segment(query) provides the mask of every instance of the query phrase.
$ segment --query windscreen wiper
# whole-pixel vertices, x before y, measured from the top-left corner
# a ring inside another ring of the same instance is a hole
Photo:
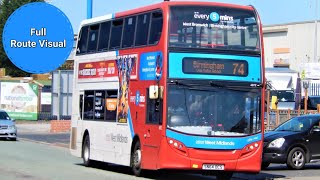
[[[233,85],[231,84],[219,83],[211,81],[209,82],[210,86],[218,88],[225,88],[227,90],[235,91],[244,92],[248,92],[249,89],[250,91],[250,87],[248,86]]]
[[[223,85],[223,84],[211,81],[209,82],[210,86],[222,88],[223,87],[225,87],[225,85]]]
[[[181,86],[190,87],[188,88],[193,87],[188,84],[182,83],[181,81],[177,80],[175,80],[174,83],[179,86]],[[171,82],[173,82],[172,80]]]

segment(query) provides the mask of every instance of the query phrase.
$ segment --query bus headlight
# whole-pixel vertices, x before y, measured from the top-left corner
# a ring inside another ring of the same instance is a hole
[[[176,139],[167,138],[167,141],[170,147],[174,149],[174,150],[180,154],[185,155],[183,156],[188,156],[188,150],[184,144],[179,141],[175,140]]]
[[[285,139],[283,138],[279,138],[274,140],[269,144],[268,148],[269,147],[279,148],[282,147],[282,146],[285,141]]]

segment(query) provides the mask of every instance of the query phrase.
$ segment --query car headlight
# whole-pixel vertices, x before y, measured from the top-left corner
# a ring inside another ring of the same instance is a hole
[[[7,128],[10,129],[13,130],[11,129],[16,129],[16,126],[14,125],[12,125]]]
[[[272,147],[279,148],[282,146],[285,141],[285,139],[283,138],[280,138],[273,140],[269,145],[268,147]]]

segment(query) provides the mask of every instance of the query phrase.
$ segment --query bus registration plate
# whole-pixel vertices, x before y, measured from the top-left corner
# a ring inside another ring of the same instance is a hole
[[[224,165],[220,164],[203,164],[202,169],[207,170],[224,170]]]

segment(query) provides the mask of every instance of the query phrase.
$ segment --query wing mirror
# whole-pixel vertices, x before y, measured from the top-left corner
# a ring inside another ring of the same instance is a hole
[[[161,98],[162,100],[163,96],[163,88],[162,86],[158,87],[157,85],[151,85],[149,88],[149,98],[152,99],[156,99]]]

